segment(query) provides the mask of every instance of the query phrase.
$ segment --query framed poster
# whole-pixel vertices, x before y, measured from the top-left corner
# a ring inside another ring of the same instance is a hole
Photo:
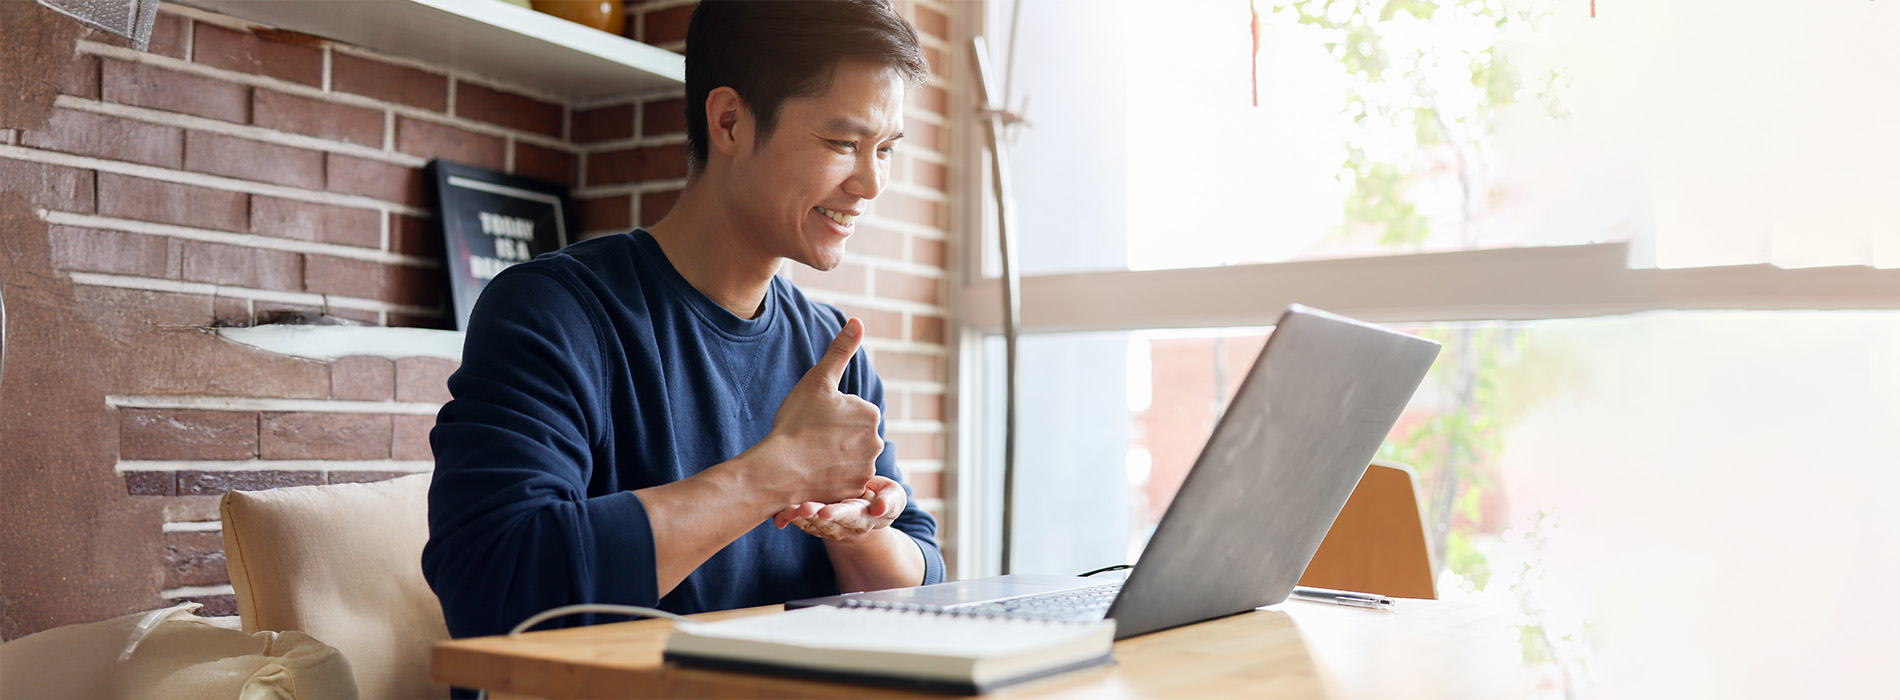
[[[457,328],[465,330],[475,302],[488,282],[506,268],[566,246],[574,220],[572,202],[566,187],[437,159],[428,165],[435,187],[438,217],[445,240],[445,267]]]

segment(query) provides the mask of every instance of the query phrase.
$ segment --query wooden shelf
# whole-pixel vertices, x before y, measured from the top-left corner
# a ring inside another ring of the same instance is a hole
[[[271,325],[217,328],[214,332],[221,338],[267,352],[317,360],[332,360],[340,357],[364,355],[394,358],[413,357],[436,357],[460,361],[465,337],[463,332],[402,327]]]
[[[577,101],[601,100],[683,86],[684,59],[673,52],[593,29],[498,0],[178,0],[183,4],[278,28],[310,34],[393,55],[407,57]]]

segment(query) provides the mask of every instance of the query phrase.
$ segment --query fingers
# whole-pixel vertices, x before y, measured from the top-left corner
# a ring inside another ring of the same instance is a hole
[[[872,517],[882,517],[902,510],[905,501],[903,487],[895,481],[883,476],[874,474],[867,482],[860,498],[866,502],[866,514]]]
[[[858,533],[835,522],[810,518],[798,520],[794,523],[805,533],[819,538],[836,541],[846,539]]]
[[[893,517],[904,510],[907,503],[907,495],[901,484],[893,480],[882,477],[876,477],[873,481],[871,488],[876,489],[870,505],[867,509],[867,513],[876,517]]]
[[[805,380],[818,382],[830,389],[837,390],[847,365],[858,349],[863,335],[863,322],[856,318],[850,318],[824,354],[805,376]]]
[[[865,513],[869,503],[866,499],[852,498],[837,503],[826,505],[815,513],[816,517],[828,520],[840,521]]]
[[[774,516],[774,523],[777,528],[783,529],[794,521],[811,517],[815,515],[827,505],[816,502],[807,502],[786,508]]]
[[[866,516],[864,511],[869,502],[862,499],[847,499],[839,503],[829,504],[806,503],[795,509],[789,509],[780,514],[793,514],[785,523],[794,526],[809,534],[823,538],[837,540],[873,530],[880,525],[878,519]]]
[[[837,503],[825,504],[809,502],[784,509],[773,520],[781,530],[788,526],[795,526],[811,535],[832,540],[846,539],[888,526],[904,509],[907,503],[907,495],[900,483],[883,476],[873,476],[866,484],[859,497],[843,499]]]

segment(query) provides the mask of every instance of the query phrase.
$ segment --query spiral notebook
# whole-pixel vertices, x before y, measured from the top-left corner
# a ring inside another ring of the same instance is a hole
[[[1114,621],[1104,620],[1083,623],[1038,621],[922,610],[895,606],[819,607],[712,622],[680,622],[669,636],[664,659],[682,666],[860,683],[960,694],[975,694],[1068,671],[1113,663]]]

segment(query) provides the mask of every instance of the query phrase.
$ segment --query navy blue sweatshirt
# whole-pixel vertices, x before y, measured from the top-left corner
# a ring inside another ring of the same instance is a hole
[[[838,334],[845,319],[836,308],[811,301],[783,278],[774,278],[758,318],[740,319],[689,285],[647,233],[639,230],[580,243],[506,270],[488,284],[470,318],[461,368],[447,380],[453,399],[443,407],[430,437],[437,464],[429,494],[430,537],[422,559],[424,574],[440,600],[453,637],[501,634],[541,610],[576,603],[610,603],[656,607],[682,614],[769,604],[839,592],[823,541],[792,526],[779,531],[768,518],[706,561],[663,599],[658,596],[655,546],[647,512],[633,490],[681,480],[740,454],[769,434],[778,405]],[[943,566],[932,517],[912,504],[892,524],[915,540],[926,561],[925,584],[943,580]],[[884,407],[882,384],[861,350],[849,363],[839,389]],[[878,474],[903,482],[889,441],[875,466]],[[589,624],[594,616],[572,616],[541,627]]]

